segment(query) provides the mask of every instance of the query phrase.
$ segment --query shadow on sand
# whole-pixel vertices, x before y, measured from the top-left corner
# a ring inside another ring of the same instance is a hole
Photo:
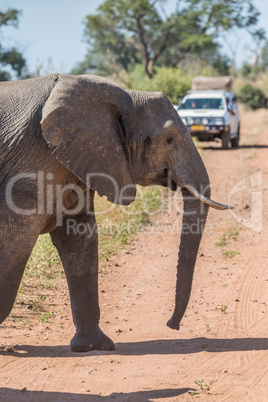
[[[109,400],[128,402],[148,402],[154,399],[177,397],[190,391],[190,388],[167,389],[157,390],[141,391],[126,393],[113,393],[108,396],[104,396],[93,394],[81,394],[58,392],[32,391],[5,388],[0,388],[0,399],[7,402],[22,401],[46,402],[51,401],[63,402],[68,401],[84,401],[91,402]]]
[[[22,358],[33,357],[66,357],[85,356],[108,355],[122,355],[137,356],[158,354],[163,355],[182,355],[186,354],[199,353],[204,351],[217,353],[224,352],[240,351],[263,350],[268,350],[268,338],[244,338],[222,339],[210,339],[202,337],[201,338],[172,340],[157,340],[137,342],[121,343],[117,343],[115,351],[93,351],[82,353],[75,353],[71,352],[70,347],[66,345],[59,346],[19,345],[15,346],[16,353],[13,354],[14,357]],[[4,348],[0,348],[0,355],[10,355],[10,353],[3,351]]]

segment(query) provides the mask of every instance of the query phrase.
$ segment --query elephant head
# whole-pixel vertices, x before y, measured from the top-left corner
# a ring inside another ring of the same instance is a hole
[[[42,126],[43,135],[58,160],[84,182],[101,195],[106,195],[110,201],[127,205],[135,199],[135,185],[160,185],[167,186],[174,190],[181,187],[184,201],[184,210],[177,273],[176,297],[174,314],[167,324],[170,328],[178,329],[189,300],[195,263],[209,206],[223,210],[229,207],[210,200],[210,183],[205,167],[187,129],[167,97],[163,94],[137,91],[126,91],[111,81],[95,76],[60,76],[43,109]]]
[[[124,119],[125,131],[129,132],[128,147],[131,152],[131,161],[133,173],[137,183],[144,186],[158,184],[169,187],[175,191],[179,186],[182,190],[184,205],[184,209],[179,256],[177,268],[177,276],[175,309],[172,317],[167,324],[171,329],[178,329],[189,300],[195,263],[199,246],[203,231],[209,206],[218,209],[226,209],[231,207],[210,200],[210,182],[204,164],[193,142],[190,134],[172,105],[164,94],[133,91],[129,92],[135,106],[132,116],[128,115]]]

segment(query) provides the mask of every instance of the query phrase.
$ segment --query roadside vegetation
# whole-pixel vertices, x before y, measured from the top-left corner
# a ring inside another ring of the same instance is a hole
[[[18,325],[27,325],[31,326],[33,322],[48,323],[52,322],[57,312],[53,310],[53,293],[60,288],[61,279],[64,277],[64,273],[59,255],[50,238],[49,234],[39,236],[38,240],[28,261],[17,297],[13,311],[7,320],[13,321]],[[106,271],[110,259],[129,242],[133,239],[136,233],[145,225],[150,225],[156,215],[160,214],[165,209],[167,192],[168,190],[158,186],[137,189],[137,199],[129,206],[120,206],[109,203],[106,198],[96,195],[95,200],[96,220],[97,220],[99,240],[99,271]],[[17,308],[21,309],[19,314]]]
[[[99,249],[100,269],[105,267],[111,256],[115,255],[126,244],[131,241],[137,232],[142,226],[151,224],[155,216],[163,211],[165,207],[165,202],[167,190],[158,186],[143,188],[138,186],[137,196],[136,200],[128,207],[115,205],[110,203],[104,198],[96,197],[95,206],[96,204],[96,215],[99,237]]]
[[[153,216],[160,213],[165,208],[165,198],[167,191],[160,187],[156,186],[145,188],[138,187],[137,198],[130,206],[120,206],[109,203],[106,198],[96,195],[95,204],[96,216],[99,238],[99,249],[100,267],[104,269],[111,256],[115,255],[124,245],[128,243],[142,226],[150,224]],[[30,257],[25,272],[25,276],[37,279],[43,288],[50,287],[51,280],[60,277],[62,272],[60,258],[55,247],[53,245],[49,235],[40,235],[38,240]]]
[[[237,227],[230,229],[229,232],[226,232],[221,235],[219,240],[215,243],[215,246],[220,247],[223,251],[222,250],[222,255],[227,258],[230,259],[234,258],[236,255],[240,254],[238,251],[234,250],[227,250],[226,247],[229,246],[234,246],[236,241],[240,238],[240,232],[241,228],[240,227]],[[224,288],[228,285],[223,285]]]
[[[191,62],[186,62],[175,68],[169,67],[156,67],[154,76],[150,80],[146,75],[142,65],[137,65],[129,74],[123,73],[118,77],[111,77],[114,79],[121,85],[127,89],[132,88],[136,90],[159,92],[165,93],[173,104],[178,104],[179,98],[185,95],[191,88],[192,79],[197,75],[210,76],[218,76],[218,70],[212,66],[207,65],[204,63],[198,63],[198,61],[192,59]]]
[[[253,110],[266,107],[267,101],[264,93],[261,89],[256,87],[251,84],[247,84],[243,86],[239,92],[239,98],[240,102],[244,103],[246,106]]]

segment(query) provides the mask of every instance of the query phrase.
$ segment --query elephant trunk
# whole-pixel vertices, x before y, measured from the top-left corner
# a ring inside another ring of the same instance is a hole
[[[182,192],[183,193],[184,209],[179,256],[177,268],[177,277],[176,290],[175,307],[173,315],[167,324],[170,328],[179,330],[181,320],[187,307],[190,296],[193,276],[196,259],[208,211],[208,206],[198,199],[192,196],[187,189],[183,189]]]
[[[228,206],[223,206],[210,200],[210,184],[207,172],[202,160],[191,139],[185,142],[186,146],[184,152],[191,156],[191,163],[183,166],[174,164],[170,168],[172,179],[182,190],[184,208],[179,253],[178,260],[175,305],[174,313],[167,324],[170,328],[179,330],[181,320],[187,307],[190,298],[194,269],[198,251],[206,220],[209,206],[216,208],[223,207],[222,209],[228,208]]]
[[[221,204],[210,199],[210,184],[207,172],[202,160],[193,143],[190,134],[186,133],[184,142],[181,148],[178,157],[169,167],[169,171],[173,182],[182,189],[184,208],[179,255],[177,269],[177,279],[176,288],[175,307],[173,315],[167,324],[170,328],[179,330],[180,322],[185,312],[190,296],[193,276],[196,259],[206,220],[209,206],[213,208],[223,210],[233,208],[233,207]],[[187,162],[182,156],[188,155]]]

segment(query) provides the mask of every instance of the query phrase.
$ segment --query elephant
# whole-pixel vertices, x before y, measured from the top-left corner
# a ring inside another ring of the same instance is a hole
[[[12,309],[26,264],[39,235],[49,233],[61,259],[68,284],[73,321],[77,331],[69,344],[73,352],[84,352],[95,349],[104,350],[113,350],[116,344],[99,328],[100,314],[98,295],[98,238],[94,210],[94,192],[117,204],[128,205],[135,200],[136,186],[162,185],[174,191],[179,187],[182,191],[184,207],[177,271],[177,277],[174,313],[167,324],[170,328],[178,330],[189,300],[195,263],[209,206],[219,209],[228,209],[228,205],[218,203],[210,199],[210,183],[204,164],[187,130],[174,107],[163,93],[130,90],[126,90],[111,80],[93,75],[69,75],[53,74],[45,76],[0,84],[0,218],[0,324],[4,321]],[[89,224],[92,229],[91,236],[66,230],[71,217],[78,224]],[[191,225],[195,225],[195,230],[191,232]]]

